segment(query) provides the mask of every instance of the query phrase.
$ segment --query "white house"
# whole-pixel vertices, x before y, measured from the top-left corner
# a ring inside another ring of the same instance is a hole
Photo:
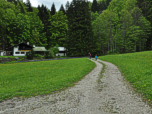
[[[6,52],[8,56],[12,55],[13,56],[26,56],[27,51],[28,53],[33,47],[33,50],[35,53],[36,54],[44,55],[44,51],[45,52],[50,50],[46,50],[45,47],[43,47],[39,46],[39,47],[34,45],[32,46],[29,45],[29,42],[26,43],[28,44],[24,43],[17,44],[13,46],[11,46],[11,47],[7,49],[7,52],[5,51],[1,51],[0,49],[0,56],[5,56],[6,54]],[[56,54],[56,56],[60,56],[58,55],[62,56],[66,56],[66,52],[65,54],[66,48],[62,47],[56,47],[59,49],[59,53]]]
[[[44,55],[44,52],[49,51],[44,48],[46,47],[35,47],[35,45],[31,46],[30,47],[29,43],[28,41],[26,45],[26,43],[21,43],[13,46],[8,49],[11,51],[11,55],[14,56],[26,56],[27,51],[28,53],[33,47],[33,52],[34,50],[36,55],[37,54]]]
[[[66,56],[66,52],[65,54],[66,48],[62,47],[58,47],[59,51],[60,52],[56,54],[56,56],[60,55],[61,56]],[[68,50],[67,49],[67,51],[68,51]]]
[[[10,55],[15,56],[26,56],[26,53],[30,51],[31,49],[35,47],[34,45],[32,46],[29,45],[29,42],[26,43],[28,44],[24,43],[17,44],[13,46],[12,46],[9,48],[7,49],[12,52],[11,53]]]

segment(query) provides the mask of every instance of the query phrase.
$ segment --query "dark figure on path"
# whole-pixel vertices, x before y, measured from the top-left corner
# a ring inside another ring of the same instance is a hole
[[[90,51],[88,54],[88,55],[90,59]]]
[[[97,53],[95,57],[95,58],[97,62]]]

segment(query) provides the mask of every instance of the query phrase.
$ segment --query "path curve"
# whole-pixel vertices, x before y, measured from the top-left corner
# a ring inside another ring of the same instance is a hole
[[[94,69],[74,86],[69,88],[64,91],[59,92],[51,95],[41,96],[28,98],[23,101],[23,100],[19,101],[15,100],[14,101],[10,100],[5,101],[1,103],[0,104],[0,114],[152,114],[152,109],[141,100],[142,99],[136,96],[138,95],[133,94],[132,90],[129,89],[127,84],[125,85],[126,82],[124,82],[123,77],[120,72],[116,66],[108,62],[97,60],[98,61],[90,60],[93,61],[97,65]],[[102,76],[101,81],[104,83],[99,83],[97,82],[100,76],[100,73],[103,67],[102,64],[98,63],[97,61],[104,63],[106,66],[105,73],[103,73],[103,78]]]

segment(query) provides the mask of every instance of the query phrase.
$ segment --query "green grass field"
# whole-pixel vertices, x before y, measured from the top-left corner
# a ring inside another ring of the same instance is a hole
[[[138,91],[138,93],[143,93],[143,96],[145,96],[149,102],[150,101],[152,100],[152,51],[146,51],[144,52],[131,53],[125,54],[121,54],[113,55],[101,56],[97,58],[104,61],[110,62],[117,66],[120,71],[127,81],[129,81],[133,88],[136,88],[136,91]]]
[[[9,58],[21,57],[27,57],[25,56],[0,56],[0,58],[6,58],[11,57]],[[57,56],[54,58],[68,58],[65,56]]]
[[[22,96],[23,97],[28,97],[32,96],[48,94],[54,91],[63,90],[67,87],[73,86],[75,82],[77,82],[80,80],[92,70],[93,70],[96,65],[95,64],[95,63],[86,58],[75,58],[77,59],[58,60],[44,61],[25,63],[3,64],[0,65],[0,101],[2,101],[5,99]]]
[[[28,97],[37,95],[41,95],[48,94],[54,91],[63,90],[67,87],[73,86],[75,82],[79,81],[80,80],[87,74],[92,70],[93,70],[96,65],[93,62],[86,58],[76,58],[78,59],[57,60],[47,61],[31,62],[25,63],[3,64],[0,65],[0,100],[4,100],[5,99],[19,96]],[[127,81],[131,82],[130,83],[135,89],[138,93],[143,93],[143,94],[147,100],[151,101],[152,99],[152,52],[150,51],[144,51],[146,52],[142,52],[123,54],[110,55],[102,56],[98,56],[98,59],[105,61],[110,62],[117,66],[120,71]]]
[[[6,58],[11,57],[9,58],[21,57],[27,57],[25,56],[0,56],[0,58]]]

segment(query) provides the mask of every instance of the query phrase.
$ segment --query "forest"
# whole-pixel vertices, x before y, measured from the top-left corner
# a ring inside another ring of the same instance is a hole
[[[17,1],[13,0],[0,0],[0,50],[5,50],[12,46],[12,45],[24,42],[24,43],[28,42],[32,45],[41,46],[45,46],[45,48],[49,50],[51,48],[55,46],[65,47],[66,49],[67,56],[87,56],[89,51],[93,56],[96,54],[100,56],[103,55],[118,53],[129,53],[145,51],[152,49],[152,0],[94,0],[92,2],[85,0],[73,0],[70,4],[68,0],[65,6],[65,9],[62,3],[60,9],[61,10],[57,11],[56,10],[54,2],[50,9],[43,5],[37,7],[32,7],[30,1],[28,0],[24,3],[18,0]]]

